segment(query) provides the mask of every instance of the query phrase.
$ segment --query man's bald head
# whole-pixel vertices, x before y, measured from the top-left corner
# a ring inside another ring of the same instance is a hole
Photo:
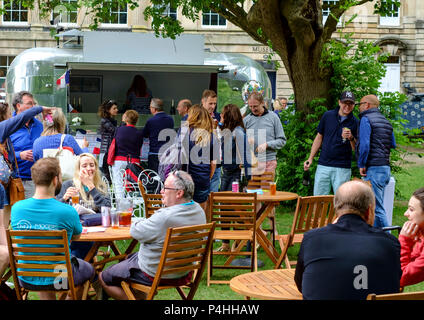
[[[378,97],[375,95],[365,95],[360,101],[359,108],[360,112],[373,108],[378,108],[380,103]]]
[[[336,192],[334,200],[334,207],[336,215],[339,217],[345,214],[356,214],[360,216],[371,225],[374,223],[375,196],[370,186],[366,183],[360,180],[352,180],[354,181],[349,181],[341,185]]]

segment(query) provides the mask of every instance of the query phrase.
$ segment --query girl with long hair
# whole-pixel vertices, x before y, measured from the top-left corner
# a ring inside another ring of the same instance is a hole
[[[100,168],[101,172],[105,175],[107,179],[111,182],[110,174],[108,169],[107,158],[108,151],[112,140],[114,136],[117,125],[117,121],[115,118],[118,113],[118,107],[116,101],[112,100],[105,100],[99,107],[98,114],[101,119],[99,127],[97,133],[101,135],[101,144],[100,149],[104,151],[99,159],[100,159]]]
[[[35,140],[33,146],[33,154],[34,162],[43,157],[43,149],[52,149],[59,148],[62,136],[64,134],[66,126],[66,118],[61,108],[57,108],[53,111],[51,120],[44,120],[43,125],[44,129],[40,137]],[[88,151],[88,142],[84,137],[83,148],[82,150],[73,136],[66,134],[64,138],[62,146],[67,148],[71,150],[75,155],[78,155]]]
[[[205,108],[197,104],[193,106],[189,109],[186,127],[181,127],[181,131],[184,135],[184,131],[189,135],[188,144],[188,151],[189,159],[188,164],[185,169],[192,177],[194,182],[195,188],[193,200],[197,202],[206,210],[206,204],[210,191],[210,181],[214,173],[219,155],[219,145],[217,139],[213,133],[213,123],[211,117]],[[187,141],[184,137],[182,141]]]
[[[221,149],[223,157],[221,185],[220,190],[223,191],[232,191],[232,182],[240,179],[242,167],[246,176],[247,180],[249,180],[250,172],[247,170],[251,161],[251,154],[245,128],[243,123],[243,119],[239,107],[233,104],[229,104],[223,107],[221,114],[221,132],[222,136],[221,141]]]
[[[77,159],[75,163],[74,179],[63,182],[62,187],[56,199],[63,202],[68,202],[74,196],[79,196],[82,201],[92,201],[93,205],[92,209],[96,212],[100,212],[102,206],[111,207],[111,200],[105,184],[102,179],[97,160],[91,153],[82,153]],[[78,258],[84,259],[93,244],[92,242],[71,242],[71,253]]]
[[[150,105],[152,94],[148,88],[145,80],[143,76],[139,75],[135,75],[131,85],[127,92],[127,98],[126,103],[131,109],[135,110],[140,114],[150,114]]]

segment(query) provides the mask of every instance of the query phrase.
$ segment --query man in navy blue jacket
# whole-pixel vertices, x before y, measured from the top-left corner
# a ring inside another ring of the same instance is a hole
[[[18,168],[18,174],[15,175],[22,179],[25,192],[25,199],[30,198],[34,194],[35,188],[31,178],[31,168],[34,163],[32,151],[34,141],[40,136],[43,130],[43,126],[41,122],[35,118],[31,118],[24,126],[10,136],[17,160]],[[12,102],[15,111],[13,115],[14,116],[18,115],[27,110],[35,106],[35,102],[32,93],[25,91],[20,91],[14,95]]]
[[[148,164],[148,168],[156,172],[158,171],[159,159],[160,155],[159,153],[160,149],[163,145],[169,141],[170,134],[166,133],[166,131],[162,132],[163,137],[160,137],[161,131],[167,129],[174,130],[174,123],[173,118],[166,114],[163,109],[163,101],[158,98],[152,98],[150,105],[150,111],[153,116],[146,123],[143,130],[143,138],[149,138],[149,147]]]
[[[401,275],[400,258],[400,244],[396,237],[378,228],[373,228],[375,201],[374,194],[369,186],[361,180],[345,182],[337,190],[334,201],[334,205],[337,221],[324,227],[311,230],[305,233],[300,249],[295,274],[295,282],[304,299],[321,300],[353,300],[365,299],[369,293],[379,294],[399,292]]]
[[[329,195],[332,189],[334,195],[339,186],[343,183],[350,180],[351,176],[351,169],[352,151],[355,147],[355,143],[357,136],[358,119],[352,115],[355,104],[355,97],[351,91],[346,91],[341,94],[338,108],[325,112],[321,119],[317,129],[317,134],[312,145],[309,157],[304,164],[304,170],[308,171],[317,152],[321,149],[315,176],[313,195]]]
[[[358,165],[360,173],[364,180],[370,181],[376,198],[376,208],[375,212],[376,216],[374,227],[384,227],[389,225],[384,206],[384,190],[390,180],[391,173],[390,166],[390,153],[391,149],[396,147],[395,139],[393,129],[391,124],[381,113],[378,108],[379,104],[378,98],[374,95],[367,95],[361,99],[359,107],[360,112],[359,143],[357,146]]]

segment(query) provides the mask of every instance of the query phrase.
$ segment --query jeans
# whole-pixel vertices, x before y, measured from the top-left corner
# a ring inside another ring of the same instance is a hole
[[[238,169],[234,171],[227,171],[224,167],[222,170],[221,184],[220,187],[220,191],[232,191],[232,183],[235,181],[240,180],[241,169]]]
[[[370,181],[375,195],[376,205],[375,212],[375,216],[374,227],[379,228],[389,226],[386,213],[384,207],[384,192],[385,188],[390,180],[391,172],[389,166],[371,166],[367,168],[366,175],[362,180]]]
[[[345,182],[349,181],[351,178],[351,168],[346,168],[330,167],[328,166],[318,165],[315,175],[314,188],[314,196],[319,195],[329,195],[331,191],[331,187],[333,190],[333,194],[335,194],[339,186]]]
[[[221,167],[217,167],[215,170],[215,171],[210,182],[210,192],[218,192],[220,186],[221,178]]]
[[[148,157],[148,169],[152,170],[156,172],[158,172],[159,160],[159,155],[157,154],[149,154]]]

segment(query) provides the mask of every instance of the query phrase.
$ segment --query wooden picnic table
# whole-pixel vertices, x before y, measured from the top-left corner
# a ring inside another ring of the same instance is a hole
[[[132,238],[130,234],[130,227],[122,227],[116,228],[108,227],[105,231],[97,232],[89,232],[81,234],[80,238],[72,241],[83,241],[94,242],[94,244],[89,251],[84,259],[86,261],[91,262],[97,271],[101,271],[106,263],[116,260],[121,261],[125,259],[127,255],[131,253],[137,244],[138,241]],[[100,247],[109,247],[109,245],[115,256],[103,259],[99,261],[95,261],[93,260],[97,253]],[[122,240],[130,240],[128,239],[132,239],[132,240],[126,249],[123,254],[116,245],[115,241]],[[89,229],[91,227],[85,227]]]

